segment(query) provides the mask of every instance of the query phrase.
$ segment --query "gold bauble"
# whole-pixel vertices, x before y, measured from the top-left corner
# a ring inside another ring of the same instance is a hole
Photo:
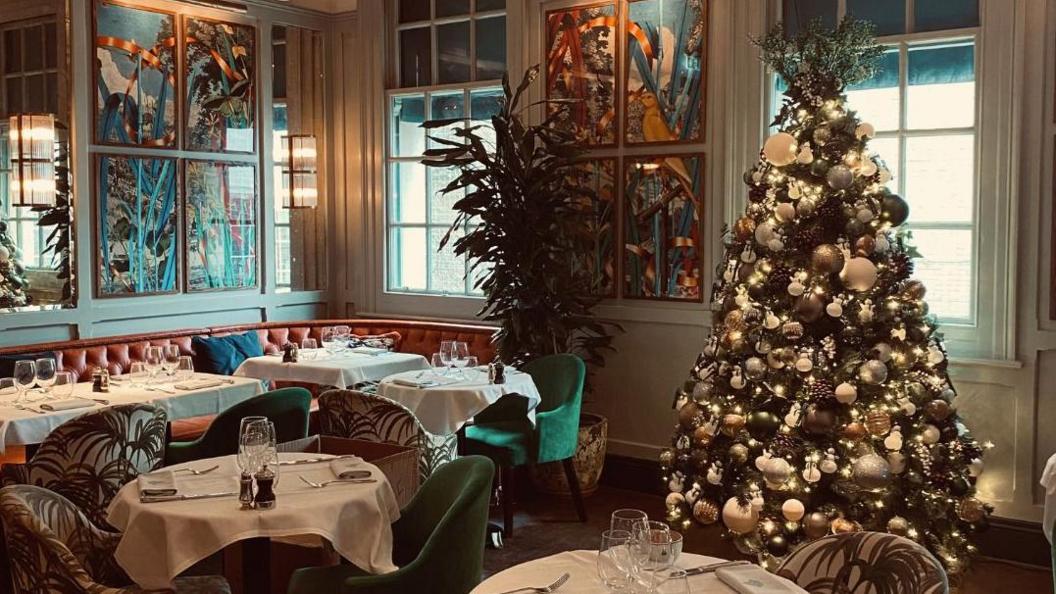
[[[718,519],[720,511],[718,505],[709,500],[701,498],[696,501],[692,510],[694,519],[702,524],[707,525],[715,523]]]
[[[798,298],[795,305],[795,310],[798,317],[807,323],[812,323],[816,321],[821,317],[824,307],[824,302],[820,296],[814,292],[810,292]]]
[[[829,530],[829,519],[824,513],[818,512],[813,512],[806,516],[803,522],[803,529],[805,534],[812,539],[817,539],[827,534]]]
[[[907,519],[901,516],[894,516],[887,522],[887,530],[891,533],[900,536],[905,536],[908,534],[909,524]]]
[[[967,522],[972,523],[978,522],[984,518],[986,514],[985,506],[981,501],[973,497],[968,497],[959,502],[957,508],[957,514],[960,519]]]
[[[843,427],[842,433],[842,437],[854,441],[858,441],[864,438],[867,433],[865,426],[859,422],[852,422]]]
[[[702,425],[694,429],[693,436],[694,441],[699,447],[704,447],[711,443],[715,435],[711,433],[706,426]]]
[[[693,401],[688,402],[680,408],[678,413],[679,421],[684,428],[691,429],[697,425],[699,417],[703,414],[702,408]]]
[[[951,414],[952,410],[948,402],[941,399],[933,399],[927,403],[925,409],[929,417],[937,421],[943,421]]]
[[[737,220],[734,227],[734,231],[736,238],[740,241],[745,241],[751,239],[754,234],[756,226],[755,220],[750,217],[744,216]]]
[[[923,299],[926,294],[926,287],[920,280],[910,280],[905,283],[903,293],[906,297],[917,300]]]
[[[868,431],[871,435],[879,437],[887,434],[891,429],[892,425],[890,415],[884,411],[872,410],[866,416],[866,420],[865,424]]]
[[[670,468],[674,463],[676,459],[676,455],[674,451],[670,449],[666,449],[661,452],[659,459],[661,466],[666,468]]]
[[[728,330],[744,330],[744,314],[742,310],[738,309],[735,309],[730,311],[725,315],[724,320],[725,325]]]
[[[839,534],[857,532],[862,530],[861,524],[841,517],[833,520],[831,524],[831,529],[834,534]]]
[[[840,249],[836,246],[832,244],[821,244],[814,248],[811,257],[811,265],[814,270],[822,273],[829,274],[839,272],[844,267],[844,258]]]
[[[729,437],[734,437],[745,425],[746,421],[744,416],[737,414],[728,414],[724,416],[723,421],[722,432]]]
[[[862,235],[855,243],[856,253],[860,256],[870,256],[875,250],[876,241],[874,237],[870,235]]]

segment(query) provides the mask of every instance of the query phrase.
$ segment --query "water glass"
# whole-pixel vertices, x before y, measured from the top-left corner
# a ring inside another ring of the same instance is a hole
[[[33,387],[36,381],[36,365],[35,361],[29,360],[20,360],[15,362],[14,373],[15,384],[18,392],[16,403],[20,403],[24,401],[26,391]]]
[[[13,377],[0,378],[0,397],[18,396],[19,390]]]
[[[464,369],[468,364],[469,352],[467,343],[460,341],[454,341],[452,345],[452,365],[457,368]]]
[[[467,356],[465,367],[473,372],[473,379],[476,379],[480,371],[479,368],[479,362],[478,357],[474,356]]]
[[[321,340],[323,348],[328,354],[333,355],[339,347],[338,339],[336,331],[334,328],[323,328],[321,331]]]
[[[351,340],[351,328],[347,326],[335,326],[335,332],[339,346],[339,350],[346,350],[349,348],[349,344]]]
[[[260,469],[264,461],[263,456],[265,450],[269,445],[269,437],[266,427],[269,423],[266,417],[260,416],[248,416],[241,419],[239,435],[239,445],[237,457],[237,463],[242,473],[249,474],[254,474]]]
[[[129,370],[129,374],[131,382],[131,387],[139,387],[144,385],[149,378],[149,372],[145,362],[136,361],[131,363]]]
[[[616,510],[611,514],[610,523],[610,530],[618,530],[627,532],[633,535],[635,531],[635,526],[644,524],[648,522],[648,515],[644,511],[637,509],[629,509],[625,508]]]
[[[55,375],[53,383],[52,394],[55,398],[63,399],[72,397],[75,381],[73,374],[67,371],[58,371]]]
[[[441,362],[444,368],[449,368],[452,366],[452,362],[454,358],[454,341],[450,340],[443,340],[441,344],[439,353]]]
[[[636,583],[648,593],[655,593],[659,591],[658,587],[666,580],[682,550],[682,537],[680,533],[669,530],[651,529],[645,530],[640,530],[637,535],[633,533],[630,546],[633,572]]]
[[[45,393],[55,384],[55,378],[57,370],[54,358],[42,358],[35,361],[36,374],[35,372],[37,386],[42,388]]]
[[[162,367],[165,373],[172,376],[177,369],[181,356],[178,345],[167,345],[163,347],[163,358]]]
[[[301,358],[308,360],[312,360],[316,357],[318,346],[318,342],[313,338],[307,338],[302,341],[300,353]]]
[[[598,554],[597,567],[599,578],[609,591],[616,592],[628,591],[633,581],[632,574],[632,563],[630,547],[631,536],[629,532],[621,530],[607,530],[602,533],[601,543]]]
[[[656,585],[654,592],[657,594],[691,594],[687,572],[680,569],[673,569],[662,577],[662,581]]]
[[[194,375],[194,366],[192,356],[180,356],[176,365],[175,374],[176,378],[181,381],[186,381],[192,379]]]
[[[146,348],[144,360],[150,381],[154,381],[162,367],[164,359],[162,347],[158,346],[150,346]]]

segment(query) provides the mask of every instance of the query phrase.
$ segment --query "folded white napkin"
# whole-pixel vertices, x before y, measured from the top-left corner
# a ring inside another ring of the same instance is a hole
[[[77,398],[73,398],[71,399],[59,400],[46,403],[40,405],[41,410],[54,411],[62,411],[92,407],[95,403],[94,401]]]
[[[389,352],[387,349],[383,348],[364,346],[357,346],[349,349],[350,352],[359,354],[376,355],[384,354]]]
[[[357,456],[344,457],[336,458],[330,461],[330,467],[335,477],[339,479],[354,478],[368,478],[371,474],[369,470],[362,468],[363,459]],[[360,475],[365,472],[366,474]]]
[[[178,491],[176,485],[175,476],[172,471],[161,471],[152,473],[139,475],[137,480],[141,497],[155,497],[176,495]]]
[[[438,381],[434,379],[424,379],[402,378],[399,377],[391,379],[391,382],[397,385],[411,387],[421,388],[440,385]]]
[[[757,565],[742,565],[716,569],[715,573],[719,580],[740,594],[782,594],[805,593],[805,591],[784,581],[780,580]]]
[[[177,389],[187,391],[217,387],[224,384],[221,380],[209,378],[199,378],[197,379],[192,379],[173,385]]]
[[[1042,474],[1039,482],[1041,486],[1045,487],[1048,494],[1056,494],[1056,455],[1052,455],[1048,460]]]

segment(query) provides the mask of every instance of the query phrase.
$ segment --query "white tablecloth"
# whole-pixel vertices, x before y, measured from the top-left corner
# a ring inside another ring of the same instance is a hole
[[[152,390],[131,386],[128,382],[112,383],[109,393],[92,393],[90,381],[74,384],[73,397],[105,399],[112,405],[139,403],[148,403],[164,408],[170,421],[194,416],[216,414],[238,403],[262,393],[263,389],[259,380],[250,378],[233,378],[200,373],[195,375],[196,379],[214,378],[225,382],[215,387],[187,391],[175,389],[172,383],[159,384]],[[10,399],[4,399],[0,404],[0,452],[8,445],[27,445],[41,443],[49,433],[64,422],[104,406],[93,402],[90,407],[41,414],[13,408],[10,404]],[[37,411],[45,401],[39,400],[26,404]]]
[[[318,490],[300,482],[298,474],[316,482],[335,478],[328,462],[307,465],[280,467],[276,508],[266,511],[240,511],[237,496],[219,498],[144,504],[140,502],[138,483],[132,482],[122,488],[108,509],[107,521],[124,533],[115,554],[118,563],[136,583],[147,589],[168,588],[172,579],[192,565],[227,546],[243,539],[313,534],[328,539],[338,553],[365,571],[377,574],[393,572],[391,523],[399,518],[400,512],[394,493],[384,474],[375,466],[362,462],[362,468],[371,470],[378,482],[365,484],[334,484]],[[177,486],[183,493],[238,491],[236,456],[227,456],[173,466],[169,469],[188,467],[205,469],[220,463],[221,469],[198,477],[177,473]],[[283,454],[279,458],[284,460],[320,457],[320,454]]]
[[[600,582],[597,572],[597,551],[580,550],[565,552],[528,562],[507,569],[489,578],[473,590],[470,594],[496,594],[528,586],[546,586],[565,573],[570,573],[570,579],[559,590],[560,594],[608,594],[606,587]],[[693,594],[737,594],[734,590],[722,583],[713,573],[688,577],[690,588]],[[683,553],[676,562],[676,566],[686,569],[723,561],[717,558],[687,553]],[[803,591],[791,585],[798,593]]]
[[[351,353],[336,355],[331,355],[320,349],[315,349],[315,358],[309,359],[302,355],[297,363],[283,363],[281,354],[250,358],[244,361],[235,372],[235,376],[272,380],[310,383],[342,389],[349,388],[360,382],[379,380],[389,375],[405,371],[429,369],[429,363],[423,356],[411,353],[392,352],[376,355]]]
[[[404,405],[420,420],[427,431],[436,435],[449,435],[454,433],[477,414],[507,394],[518,394],[528,398],[528,417],[534,424],[534,410],[541,401],[541,397],[530,375],[507,368],[505,384],[490,384],[486,372],[481,371],[465,370],[466,379],[431,387],[422,388],[394,383],[395,378],[416,381],[433,378],[431,371],[419,377],[419,372],[410,372],[393,375],[382,380],[378,388],[378,394]],[[455,379],[461,376],[451,375]]]
[[[1053,454],[1048,460],[1042,474],[1040,481],[1041,486],[1045,488],[1046,492],[1043,517],[1043,532],[1051,544],[1053,541],[1053,526],[1056,519],[1056,454]]]

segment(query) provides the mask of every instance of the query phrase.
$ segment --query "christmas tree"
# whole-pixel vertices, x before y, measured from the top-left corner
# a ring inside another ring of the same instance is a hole
[[[901,226],[909,217],[907,202],[884,187],[891,177],[882,160],[867,149],[875,130],[847,107],[844,87],[872,77],[882,49],[873,42],[872,27],[849,19],[830,32],[815,23],[790,40],[779,26],[758,42],[765,62],[789,84],[775,125],[780,131],[767,138],[760,159],[745,175],[749,205],[727,238],[713,291],[713,331],[686,384],[676,395],[678,422],[671,446],[660,455],[668,494],[668,520],[681,528],[721,521],[739,549],[771,568],[794,547],[826,534],[863,530],[891,532],[918,541],[934,553],[952,575],[962,571],[975,550],[970,536],[986,526],[991,507],[975,497],[975,480],[981,471],[983,447],[968,433],[951,402],[956,395],[947,373],[947,355],[925,299],[925,285],[912,278],[914,253]]]
[[[28,283],[24,275],[25,270],[20,260],[20,252],[12,237],[8,233],[8,225],[6,221],[0,221],[0,308],[11,308],[24,306],[30,303],[31,299],[27,293]]]

